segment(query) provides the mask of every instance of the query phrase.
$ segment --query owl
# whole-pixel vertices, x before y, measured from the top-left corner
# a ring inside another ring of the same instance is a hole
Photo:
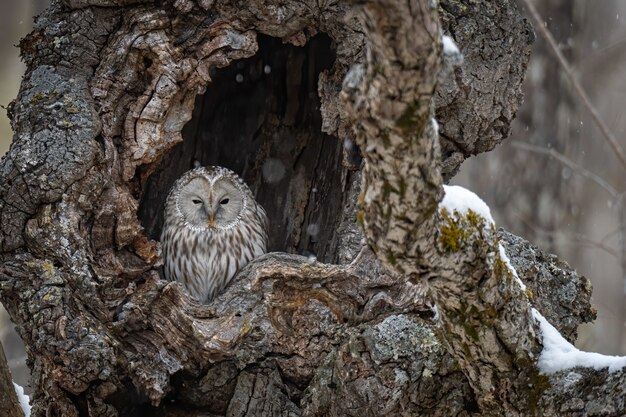
[[[200,167],[188,171],[176,181],[167,198],[164,215],[164,225],[161,237],[165,275],[168,280],[177,281],[193,296],[200,301],[206,303],[226,287],[236,272],[254,258],[266,253],[268,237],[267,230],[267,215],[262,206],[256,202],[248,186],[234,172],[222,167]]]

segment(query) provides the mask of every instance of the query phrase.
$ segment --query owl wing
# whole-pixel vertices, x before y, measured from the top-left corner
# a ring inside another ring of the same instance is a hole
[[[264,247],[267,252],[268,240],[269,222],[266,211],[261,205],[257,203],[256,206],[256,215],[259,221],[260,225],[262,229],[262,238],[264,241]]]

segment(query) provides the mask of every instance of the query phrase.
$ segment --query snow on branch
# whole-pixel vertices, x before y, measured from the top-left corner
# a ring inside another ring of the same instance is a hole
[[[609,372],[615,372],[623,369],[626,365],[626,357],[605,355],[593,352],[587,352],[581,351],[564,339],[557,329],[548,322],[543,315],[533,308],[532,311],[533,317],[539,322],[541,331],[543,336],[543,348],[538,363],[540,371],[545,374],[549,374],[568,369],[578,367],[587,367],[599,370],[608,367]]]
[[[470,210],[483,218],[485,223],[489,226],[496,226],[491,214],[489,206],[479,197],[475,193],[460,186],[450,186],[444,185],[444,190],[445,194],[443,199],[440,204],[440,209],[445,208],[451,216],[462,216],[467,214]],[[527,287],[519,277],[516,270],[512,265],[503,245],[499,242],[499,254],[501,259],[524,292]]]
[[[13,382],[14,387],[17,395],[18,400],[25,417],[30,417],[31,406],[30,405],[30,400],[29,396],[24,393],[24,391],[23,387]]]
[[[461,186],[452,186],[444,185],[444,197],[440,204],[440,209],[445,208],[452,216],[456,211],[460,215],[464,215],[470,210],[481,216],[485,220],[488,225],[494,225],[495,223],[493,219],[488,205],[474,193]]]
[[[444,35],[442,37],[443,52],[447,55],[460,54],[460,51],[458,47],[454,41],[450,36]]]
[[[455,42],[452,37],[443,34],[442,39],[443,52],[444,60],[455,66],[461,65],[464,61],[464,57],[460,50]]]
[[[543,337],[543,349],[539,357],[538,366],[541,373],[549,374],[576,367],[585,367],[597,370],[608,368],[609,372],[617,372],[626,366],[626,357],[610,356],[592,352],[582,352],[565,339],[555,327],[551,325],[545,317],[534,308],[532,308],[532,315],[538,321]],[[490,210],[487,204],[474,193],[460,186],[444,186],[445,195],[440,204],[440,209],[447,209],[448,215],[459,218],[473,212],[481,216],[487,225],[495,225]],[[522,290],[526,291],[526,285],[522,282],[507,255],[502,243],[498,243],[499,256],[520,286]]]

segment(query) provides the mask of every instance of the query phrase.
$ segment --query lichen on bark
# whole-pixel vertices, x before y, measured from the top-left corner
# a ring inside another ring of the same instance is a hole
[[[9,153],[0,164],[0,296],[24,340],[33,374],[33,415],[93,416],[416,415],[524,414],[532,401],[560,413],[580,406],[561,402],[569,393],[557,376],[538,377],[535,361],[542,343],[529,313],[527,294],[506,278],[495,230],[480,227],[472,215],[465,219],[470,232],[446,236],[446,217],[438,212],[444,177],[449,178],[462,157],[488,149],[504,137],[517,106],[525,60],[495,59],[477,53],[482,46],[510,37],[514,53],[527,54],[529,32],[505,33],[503,27],[528,28],[511,1],[473,2],[386,1],[322,2],[69,0],[54,2],[20,45],[28,69],[11,113],[15,137]],[[189,169],[196,162],[233,164],[261,197],[273,201],[276,220],[271,234],[276,253],[265,255],[239,272],[232,285],[210,305],[200,305],[175,284],[161,280],[157,241],[159,204],[177,170]],[[590,319],[588,283],[562,264],[552,263],[549,271],[577,282],[565,290],[546,277],[530,284],[539,310],[571,338],[578,323]],[[441,65],[441,25],[457,39],[466,58],[461,67],[449,72],[465,91],[489,86],[494,100],[482,101],[439,83]],[[595,398],[615,391],[621,376],[582,372],[580,389],[593,387]],[[492,126],[487,136],[466,135],[471,142],[448,153],[451,132],[471,132],[478,126]],[[267,160],[284,163],[284,177],[271,186],[262,173]],[[511,255],[513,264],[545,267],[547,256],[530,259],[523,253]],[[454,31],[472,27],[482,35],[478,44]],[[480,86],[464,84],[464,74],[482,75]],[[443,125],[443,161],[434,117]],[[510,249],[526,244],[502,236]],[[556,297],[563,308],[548,308],[551,297]],[[237,124],[241,137],[226,140]],[[461,109],[481,110],[478,120]],[[327,229],[316,235],[310,226],[321,224]],[[295,254],[315,250],[320,259]],[[489,82],[508,69],[504,82]]]

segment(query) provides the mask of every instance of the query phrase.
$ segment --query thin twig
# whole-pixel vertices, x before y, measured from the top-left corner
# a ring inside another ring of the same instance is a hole
[[[554,149],[547,149],[543,147],[537,146],[514,140],[511,140],[509,143],[516,148],[550,156],[569,168],[578,173],[582,176],[591,180],[610,194],[614,199],[618,197],[619,192],[600,176],[588,170]]]
[[[590,247],[605,251],[608,254],[618,259],[622,259],[620,255],[617,251],[601,242],[596,241],[578,233],[572,234],[568,234],[558,231],[552,231],[546,230],[536,225],[529,221],[522,215],[515,210],[514,213],[525,225],[538,234],[542,234],[549,237],[556,238],[560,238],[571,241],[572,244],[577,244],[583,246]]]
[[[619,227],[606,234],[602,237],[600,241],[603,242],[604,242],[615,235],[621,232],[621,227]]]
[[[535,23],[535,29],[544,37],[553,53],[555,54],[557,60],[569,79],[573,86],[575,91],[591,115],[593,120],[600,130],[604,139],[611,147],[620,161],[624,169],[626,169],[626,158],[623,149],[606,125],[601,119],[597,111],[591,102],[564,56],[560,50],[555,40],[545,26],[540,15],[530,0],[522,0]]]

